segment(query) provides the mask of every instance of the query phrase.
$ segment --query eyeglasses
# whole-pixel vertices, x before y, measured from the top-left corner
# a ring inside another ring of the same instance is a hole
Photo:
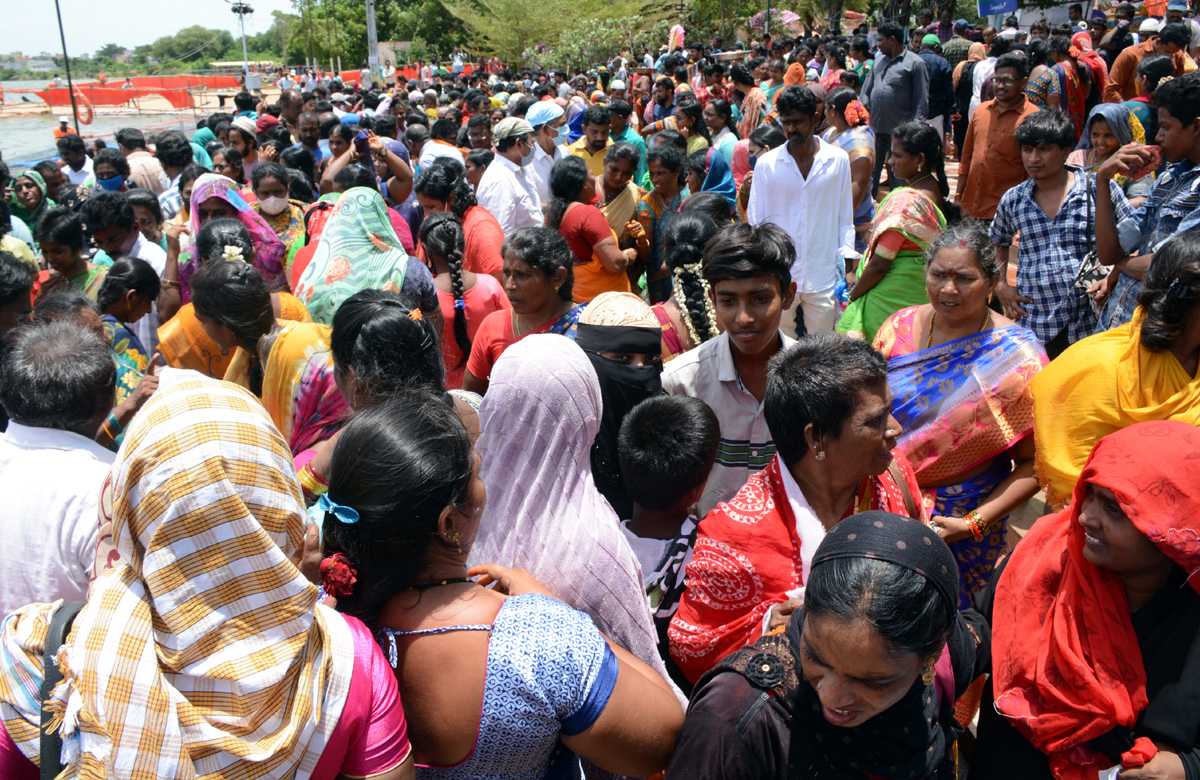
[[[1015,83],[1018,79],[1011,78],[993,77],[993,83],[1003,85],[1010,85]]]

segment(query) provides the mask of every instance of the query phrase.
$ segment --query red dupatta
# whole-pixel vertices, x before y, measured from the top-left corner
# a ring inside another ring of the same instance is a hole
[[[1098,441],[1076,485],[1071,507],[1039,521],[1017,547],[998,584],[993,621],[994,682],[996,707],[1032,744],[1049,755],[1051,772],[1059,780],[1092,780],[1110,762],[1087,744],[1119,725],[1132,727],[1147,703],[1145,668],[1123,586],[1118,576],[1083,559],[1084,533],[1077,520],[1090,483],[1110,489],[1133,524],[1188,574],[1193,589],[1200,587],[1200,493],[1200,429],[1179,421],[1158,421],[1138,424],[1114,432]],[[1133,749],[1122,756],[1122,766],[1141,766],[1158,752],[1150,739],[1139,736]]]

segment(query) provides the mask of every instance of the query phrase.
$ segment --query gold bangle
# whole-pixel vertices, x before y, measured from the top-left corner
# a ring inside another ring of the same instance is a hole
[[[984,534],[989,530],[983,520],[981,514],[976,508],[968,512],[963,518],[969,529],[973,538],[977,542],[982,541]]]

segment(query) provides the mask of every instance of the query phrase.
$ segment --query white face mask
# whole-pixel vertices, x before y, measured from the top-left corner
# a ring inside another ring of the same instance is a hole
[[[569,135],[570,129],[568,125],[565,123],[556,129],[557,136],[555,140],[555,143],[560,145],[565,144],[569,141]]]
[[[260,210],[264,213],[272,216],[277,215],[286,209],[288,205],[288,201],[286,197],[276,196],[258,200]]]

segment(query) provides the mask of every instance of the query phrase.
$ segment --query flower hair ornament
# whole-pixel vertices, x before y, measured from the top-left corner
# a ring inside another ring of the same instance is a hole
[[[222,253],[222,259],[235,262],[244,262],[243,249],[234,245],[224,245]]]
[[[709,338],[715,338],[720,334],[711,297],[711,289],[709,284],[702,274],[702,263],[694,263],[676,267],[673,275],[679,279],[685,271],[694,274],[702,285],[706,319],[708,324]],[[698,345],[702,343],[691,317],[687,305],[686,297],[681,284],[676,284],[673,293],[677,304],[684,315],[682,319],[694,344]]]
[[[341,553],[337,553],[324,559],[320,564],[321,588],[326,594],[335,598],[343,598],[351,595],[357,580],[357,574],[348,557]]]

